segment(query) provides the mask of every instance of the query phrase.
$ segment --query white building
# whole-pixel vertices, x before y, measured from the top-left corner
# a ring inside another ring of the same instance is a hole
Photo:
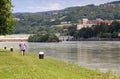
[[[84,27],[90,27],[94,25],[101,24],[99,23],[104,23],[110,25],[111,24],[113,20],[103,20],[99,18],[100,19],[92,20],[88,20],[87,18],[83,18],[83,19],[78,21],[77,28],[77,30],[79,30]]]

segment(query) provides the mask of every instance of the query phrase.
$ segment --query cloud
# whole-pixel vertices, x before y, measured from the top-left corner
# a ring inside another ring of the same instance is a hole
[[[52,4],[50,4],[42,6],[33,6],[27,7],[27,9],[33,12],[38,12],[45,11],[56,10],[60,10],[62,8],[60,4],[56,3]]]
[[[58,10],[61,9],[61,5],[57,3],[50,5],[50,9],[54,10]]]

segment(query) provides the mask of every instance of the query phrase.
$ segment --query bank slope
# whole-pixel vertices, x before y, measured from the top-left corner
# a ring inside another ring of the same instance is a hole
[[[26,53],[26,55],[25,56],[21,56],[20,52],[16,51],[14,52],[10,52],[7,50],[0,50],[0,79],[120,79],[120,76],[119,78],[116,76],[108,72],[109,73],[102,73],[98,71],[92,70],[85,68],[72,64],[50,58],[39,59],[37,55],[35,54],[30,53]]]

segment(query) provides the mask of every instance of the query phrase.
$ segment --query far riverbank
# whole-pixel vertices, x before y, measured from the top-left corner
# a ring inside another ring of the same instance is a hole
[[[15,42],[20,41],[22,40],[23,41],[28,41],[29,36],[33,34],[12,34],[10,35],[0,35],[0,42],[14,42],[17,41]],[[120,38],[76,38],[78,39],[68,36],[59,36],[59,40],[64,41],[120,41]]]
[[[0,42],[4,42],[8,41],[6,42],[11,41],[9,42],[21,41],[22,40],[23,41],[27,41],[29,37],[31,34],[14,34],[10,35],[0,35]]]
[[[120,41],[120,38],[79,38],[77,39],[73,39],[69,41]]]

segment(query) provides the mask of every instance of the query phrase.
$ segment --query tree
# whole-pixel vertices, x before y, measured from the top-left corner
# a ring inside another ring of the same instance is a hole
[[[73,26],[68,27],[68,31],[70,36],[74,36],[76,31],[78,30],[76,28],[78,27],[75,25],[71,25]]]
[[[111,33],[115,32],[119,32],[120,28],[120,22],[116,21],[113,21],[111,25],[110,24],[110,29]]]
[[[12,7],[11,0],[1,0],[0,3],[0,35],[4,35],[10,33],[13,29],[14,19],[13,18],[12,11]]]
[[[102,32],[98,34],[98,37],[101,38],[111,38],[111,33],[104,33]]]
[[[85,38],[89,38],[93,36],[93,33],[91,28],[90,27],[86,27],[79,30],[79,37]]]

